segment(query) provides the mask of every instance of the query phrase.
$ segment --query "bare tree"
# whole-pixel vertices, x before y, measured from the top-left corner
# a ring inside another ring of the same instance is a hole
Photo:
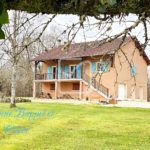
[[[15,96],[24,97],[32,97],[33,86],[34,70],[34,64],[31,60],[31,59],[44,52],[56,46],[57,39],[64,40],[65,42],[66,36],[67,35],[59,36],[63,31],[63,29],[55,25],[52,25],[49,31],[43,34],[39,39],[28,46],[17,56],[16,56],[19,60],[17,63],[16,70],[17,70],[15,82]],[[10,54],[11,50],[11,46],[9,46],[9,44],[11,45],[9,40],[5,40],[5,42],[3,41],[1,46],[3,50],[3,55],[0,55],[1,56],[3,56],[0,61],[1,65],[0,70],[0,80],[1,90],[7,94],[9,97],[11,93],[11,78],[13,70],[12,67],[12,57]],[[28,44],[32,42],[32,40],[36,39],[38,37],[36,36],[40,34],[40,28],[37,29],[30,37],[26,35],[24,39],[24,44],[28,45]],[[10,31],[13,29],[11,29],[13,25],[9,25],[4,27],[5,31]],[[38,67],[37,71],[42,74],[42,64],[39,64]],[[41,90],[41,85],[40,82],[37,88],[37,92],[38,94]],[[16,52],[20,52],[24,46],[20,45],[16,51]],[[19,40],[23,40],[21,36],[23,36],[27,31],[21,33],[20,38]],[[13,24],[14,19],[13,21],[11,18],[12,24]],[[32,32],[32,27],[31,30]],[[17,43],[18,45],[18,40]],[[5,53],[5,58],[4,56]]]
[[[35,24],[37,24],[35,18],[38,16],[36,15],[30,15],[24,12],[23,13],[19,11],[13,11],[12,14],[12,16],[10,20],[10,24],[6,25],[3,26],[4,31],[5,33],[6,39],[1,42],[1,46],[4,53],[5,52],[9,58],[12,65],[12,70],[11,89],[11,103],[10,107],[15,107],[15,92],[16,88],[17,72],[17,66],[21,57],[21,55],[20,54],[30,46],[30,45],[38,40],[39,40],[46,28],[55,16],[55,14],[54,16],[44,23],[38,23],[38,25]],[[31,36],[38,30],[36,29],[40,30],[39,34],[35,37]]]

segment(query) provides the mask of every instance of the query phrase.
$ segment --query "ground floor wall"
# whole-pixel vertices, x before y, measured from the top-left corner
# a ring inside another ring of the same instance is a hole
[[[95,99],[100,100],[105,99],[103,96],[96,91],[91,88],[83,82],[81,81],[75,81],[71,82],[44,82],[42,84],[42,92],[51,94],[52,98],[63,97],[63,94],[68,94],[73,98],[78,99],[85,99],[87,98],[93,100]],[[147,100],[147,85],[146,87],[144,83],[137,83],[136,86],[134,80],[133,82],[129,81],[131,82],[124,82],[116,83],[114,87],[115,94],[113,95],[112,95],[115,99],[122,100]],[[73,83],[79,83],[80,85],[80,86],[79,90],[73,90]],[[51,90],[50,87],[51,84],[55,84],[56,90]],[[34,98],[35,96],[36,91],[34,90],[33,95]],[[36,82],[34,82],[34,88],[35,90],[36,84]],[[38,96],[37,94],[36,96]],[[57,83],[57,86],[56,84]]]
[[[72,88],[72,84],[74,83],[68,82],[58,82],[58,84],[57,97],[62,97],[64,93],[65,94],[68,94],[72,96],[73,98],[77,98],[81,97],[79,95],[79,91],[75,91],[75,89],[73,92]],[[52,82],[48,83],[42,83],[42,92],[49,93],[51,94],[52,98],[55,98],[56,87],[56,84],[55,86],[55,90],[50,90],[50,84],[55,84],[55,83],[56,82]],[[73,82],[76,83],[78,82]]]
[[[135,82],[123,82],[125,83],[119,82],[121,83],[117,83],[115,86],[115,92],[114,96],[115,94],[114,98],[118,98],[116,99],[120,100],[120,96],[118,95],[121,95],[121,92],[125,93],[124,94],[124,100],[143,100],[147,101],[147,85],[144,83],[136,83],[135,85]],[[122,91],[121,90],[121,86],[124,86],[124,91]]]
[[[62,97],[64,93],[65,94],[69,94],[72,98],[87,99],[86,98],[93,100],[91,99],[96,100],[94,99],[98,100],[105,99],[105,98],[94,90],[92,89],[87,85],[82,82],[78,81],[79,82],[56,82],[58,83],[54,82],[43,82],[42,85],[42,92],[46,93],[50,93],[52,97],[53,98]],[[79,90],[73,90],[73,83],[77,83],[81,84]],[[50,84],[55,84],[55,90],[50,90]],[[56,88],[56,83],[57,85],[57,91]]]

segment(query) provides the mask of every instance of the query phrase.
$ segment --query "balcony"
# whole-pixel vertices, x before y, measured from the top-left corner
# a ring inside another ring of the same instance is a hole
[[[108,98],[109,94],[109,89],[104,86],[96,81],[96,80],[92,78],[85,74],[82,75],[82,79],[81,76],[81,72],[67,72],[69,73],[65,72],[66,73],[62,72],[64,73],[58,73],[58,80],[67,81],[65,80],[69,81],[74,80],[79,80],[81,79],[87,83],[85,84],[92,86],[94,90],[99,91],[106,95]],[[38,80],[40,83],[42,79],[45,82],[50,81],[57,80],[57,74],[55,73],[44,73],[42,74],[36,74],[35,77],[35,81],[36,79],[38,83]]]
[[[58,73],[58,80],[64,79],[69,80],[67,79],[72,80],[77,79],[81,79],[81,72],[67,72],[63,73]],[[56,80],[57,78],[57,74],[55,73],[45,73],[41,74],[36,74],[35,76],[35,80]]]

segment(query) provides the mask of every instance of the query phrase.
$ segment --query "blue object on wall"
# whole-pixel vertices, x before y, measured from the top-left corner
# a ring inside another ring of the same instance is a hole
[[[77,64],[76,67],[76,78],[79,79],[81,78],[81,68],[80,64]]]
[[[107,61],[103,61],[103,72],[107,72],[107,68],[108,62]]]
[[[132,76],[136,76],[136,67],[134,66],[132,66]]]
[[[48,66],[47,69],[47,80],[50,80],[51,78],[51,66]]]
[[[69,65],[65,65],[65,79],[68,79],[69,77]]]
[[[62,70],[62,66],[58,66],[58,79],[61,79]]]
[[[91,71],[93,73],[95,73],[95,62],[92,62]]]

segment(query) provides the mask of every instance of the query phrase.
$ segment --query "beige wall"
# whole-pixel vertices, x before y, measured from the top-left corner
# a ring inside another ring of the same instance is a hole
[[[69,94],[70,95],[74,98],[77,97],[75,98],[80,98],[79,91],[76,91],[72,90],[73,84],[74,83],[80,83],[78,82],[58,82],[58,91],[57,95],[58,97],[62,97],[64,93],[65,94]],[[86,91],[88,88],[88,86],[83,83],[82,84],[82,93],[83,91],[82,99],[86,99],[87,96],[90,99],[105,99],[104,97],[99,94],[95,91],[91,89],[90,88],[88,92]],[[42,83],[42,92],[49,93],[51,94],[52,98],[55,98],[55,91],[51,90],[50,89],[50,84],[55,84],[55,82],[44,82],[46,83]]]
[[[72,92],[71,93],[70,95],[74,98],[74,97],[79,98],[79,91],[72,91],[72,84],[76,82],[58,82],[58,92],[57,96],[60,97],[62,97],[64,93],[65,94]],[[49,93],[50,93],[53,98],[55,98],[55,91],[50,90],[50,84],[55,84],[55,81],[54,83],[52,82],[50,82],[46,83],[48,82],[42,84],[42,92]]]
[[[93,77],[97,74],[96,79],[97,82],[101,82],[99,83],[103,85],[107,88],[109,88],[109,93],[111,96],[114,92],[114,82],[115,74],[115,70],[112,66],[111,68],[111,63],[109,63],[107,67],[107,72],[105,72],[101,74],[100,75],[96,73],[97,72],[91,74],[92,78]],[[89,60],[91,62],[100,62],[100,57],[102,56],[98,56],[94,57],[89,57],[85,60]],[[87,75],[91,73],[91,66],[88,64],[86,64],[86,70],[85,72]],[[105,62],[107,60],[109,62],[107,55],[104,59]]]
[[[55,97],[55,91],[50,91],[50,84],[55,84],[55,82],[48,83],[50,82],[46,83],[48,82],[43,82],[42,85],[42,92],[49,93],[50,93],[52,97]]]
[[[105,98],[92,89],[90,88],[82,82],[82,90],[83,94],[82,98],[85,99],[86,99],[87,96],[89,99],[93,99],[98,100],[96,99],[102,100],[106,99]],[[89,91],[86,90],[89,89]]]
[[[139,99],[139,87],[142,86],[143,88],[143,99],[146,100],[147,100],[147,64],[142,55],[141,57],[138,49],[135,50],[135,46],[133,42],[133,41],[130,42],[126,44],[126,45],[122,47],[122,51],[126,53],[127,53],[128,59],[130,63],[132,59],[132,65],[136,67],[136,76],[135,78],[131,76],[131,68],[126,60],[126,59],[120,49],[118,52],[118,54],[116,52],[115,57],[115,62],[118,74],[118,77],[115,74],[115,78],[117,77],[117,82],[118,84],[116,84],[115,89],[116,93],[115,97],[118,97],[118,86],[119,83],[126,84],[127,86],[127,98],[130,99],[131,99],[131,86],[135,84],[136,84],[135,93],[135,99]],[[122,63],[122,67],[121,68],[120,62],[118,58],[118,56],[119,54],[121,62],[125,62],[126,63]]]
[[[112,67],[111,68],[111,63],[108,64],[108,68],[106,73],[101,74],[101,76],[97,75],[96,79],[99,83],[99,79],[101,78],[101,82],[100,83],[106,87],[109,88],[109,94],[114,96],[112,97],[117,98],[118,98],[118,84],[126,84],[127,86],[127,98],[131,100],[131,86],[135,84],[134,79],[135,78],[131,76],[131,69],[125,58],[125,57],[121,51],[120,49],[117,54],[116,52],[112,61],[116,64]],[[130,62],[132,58],[133,60],[132,65],[136,66],[136,78],[135,76],[136,85],[135,98],[139,100],[139,87],[142,86],[143,88],[143,99],[147,100],[147,66],[146,62],[143,58],[139,53],[139,50],[135,50],[134,56],[132,55],[135,48],[133,41],[132,41],[123,46],[122,49],[127,55]],[[95,73],[91,73],[91,67],[89,63],[90,62],[97,62],[99,61],[101,56],[97,56],[95,57],[87,57],[85,61],[86,62],[85,69],[85,74],[89,75],[89,76],[93,77],[97,74]],[[83,99],[87,98],[85,97],[87,96],[91,99],[104,99],[103,97],[98,94],[98,93],[91,89],[91,93],[89,94],[83,94]],[[72,83],[74,82],[62,82],[60,87],[62,91],[72,91]],[[68,64],[77,64],[81,62],[78,60],[62,60],[60,65],[62,65],[62,72],[64,72],[64,66]],[[55,66],[55,62],[51,60],[48,61],[45,61],[44,65],[43,63],[43,73],[47,73],[47,66]],[[42,91],[44,92],[50,92],[52,96],[56,93],[53,91],[49,91],[50,87],[49,83],[43,83]],[[83,89],[82,89],[84,92],[87,87],[84,83],[83,85]],[[72,94],[73,97],[79,97],[79,94]],[[119,54],[122,66],[123,67],[121,67],[118,56]],[[103,61],[108,60],[108,57],[105,57]],[[59,91],[58,95],[62,97],[62,95]]]

